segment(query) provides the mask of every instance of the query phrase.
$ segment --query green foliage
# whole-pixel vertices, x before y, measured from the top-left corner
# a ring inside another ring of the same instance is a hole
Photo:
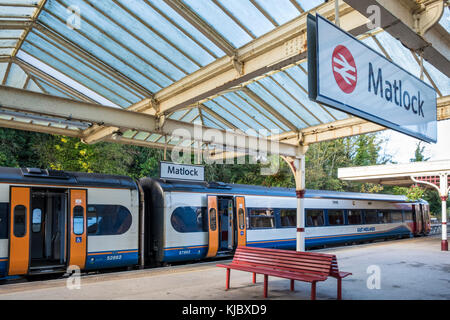
[[[414,185],[409,188],[408,189],[406,195],[409,201],[416,201],[422,198],[425,191],[426,190],[416,185]]]
[[[415,152],[414,154],[414,158],[412,158],[411,157],[410,162],[418,162],[427,161],[431,158],[425,158],[424,154],[425,146],[421,146],[422,141],[419,141],[416,146]]]

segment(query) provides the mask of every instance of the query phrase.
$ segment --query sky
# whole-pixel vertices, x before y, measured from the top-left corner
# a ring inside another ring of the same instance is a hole
[[[385,130],[380,133],[380,137],[387,139],[387,141],[383,146],[382,154],[384,153],[392,156],[392,161],[399,163],[405,163],[410,162],[410,159],[414,157],[414,154],[417,144],[420,140],[411,137],[401,133],[396,132],[392,130]],[[438,160],[450,160],[450,119],[442,121],[438,121],[438,135],[437,144],[422,142],[421,146],[425,146],[424,153],[425,157],[430,157],[429,161]]]

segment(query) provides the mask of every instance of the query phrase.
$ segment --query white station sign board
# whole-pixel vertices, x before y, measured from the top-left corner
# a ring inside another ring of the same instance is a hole
[[[189,165],[166,162],[160,161],[160,178],[167,179],[177,180],[200,181],[204,181],[204,167],[197,165]]]
[[[310,99],[322,103],[345,112],[428,142],[437,142],[437,104],[436,91],[430,86],[351,35],[319,15],[314,16],[308,15],[308,51],[313,51],[308,57]]]

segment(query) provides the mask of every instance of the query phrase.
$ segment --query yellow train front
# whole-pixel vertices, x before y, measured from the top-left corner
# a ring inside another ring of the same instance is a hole
[[[121,176],[65,172],[36,169],[11,168],[0,168],[0,278],[10,276],[65,272],[69,266],[83,270],[120,267],[138,264],[139,230],[139,189],[133,179]]]

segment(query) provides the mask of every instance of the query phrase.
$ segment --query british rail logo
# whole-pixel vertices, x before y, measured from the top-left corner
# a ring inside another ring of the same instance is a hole
[[[332,56],[332,68],[335,80],[338,85],[343,92],[348,94],[352,93],[355,89],[357,84],[357,70],[355,60],[353,56],[349,50],[345,46],[339,45],[334,49]]]

